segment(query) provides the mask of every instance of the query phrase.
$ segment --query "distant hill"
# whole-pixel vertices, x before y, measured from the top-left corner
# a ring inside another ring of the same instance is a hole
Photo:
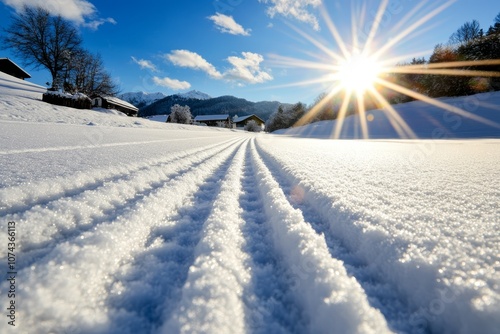
[[[139,116],[143,117],[156,115],[169,114],[172,106],[176,104],[189,106],[193,116],[215,114],[228,114],[232,117],[235,115],[241,116],[254,114],[266,121],[271,114],[277,110],[278,106],[283,104],[277,101],[271,101],[253,102],[232,96],[223,96],[214,98],[204,99],[185,97],[182,95],[172,95],[166,97],[140,109]]]

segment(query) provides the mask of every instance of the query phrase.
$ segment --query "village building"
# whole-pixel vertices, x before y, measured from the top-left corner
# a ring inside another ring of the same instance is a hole
[[[92,105],[97,108],[114,109],[120,111],[130,116],[137,116],[139,109],[131,104],[115,97],[107,96],[98,96],[92,96]]]
[[[195,117],[194,120],[194,124],[204,124],[208,126],[218,127],[231,128],[232,126],[232,122],[230,117],[227,113],[222,115],[200,115]]]
[[[233,119],[233,123],[234,123],[236,128],[244,128],[247,124],[248,122],[252,120],[256,122],[257,124],[263,128],[265,125],[265,121],[256,115],[252,114],[252,115],[237,117],[239,116],[235,116]]]
[[[8,58],[0,58],[0,71],[12,76],[23,80],[31,77],[30,75],[14,62]]]

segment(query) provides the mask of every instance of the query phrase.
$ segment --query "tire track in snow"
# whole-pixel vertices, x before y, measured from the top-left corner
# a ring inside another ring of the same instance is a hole
[[[296,302],[304,308],[305,315],[309,320],[307,331],[317,333],[327,330],[331,333],[359,332],[364,333],[383,333],[390,332],[384,317],[380,312],[369,305],[366,294],[357,281],[348,275],[342,262],[331,257],[324,238],[316,233],[310,225],[306,223],[300,211],[293,208],[280,187],[273,177],[258,153],[253,139],[252,144],[252,155],[259,181],[259,189],[265,205],[265,211],[273,230],[273,239],[283,258],[284,262],[292,272],[297,274],[295,280],[296,284],[295,293]]]
[[[169,181],[196,168],[212,157],[227,149],[228,145],[221,147],[216,147],[212,149],[172,161],[167,165],[162,164],[149,168],[144,168],[116,181],[104,183],[100,188],[85,191],[79,195],[53,201],[43,207],[37,206],[18,215],[8,215],[1,220],[18,222],[19,237],[17,243],[21,251],[21,256],[17,264],[19,269],[29,266],[38,259],[49,253],[60,241],[73,239],[103,223],[112,221],[129,210],[133,210],[137,202],[153,193],[157,189],[166,186]],[[0,268],[7,264],[0,262]]]
[[[257,145],[257,150],[273,176],[283,190],[288,200],[294,208],[300,210],[304,216],[304,218],[318,234],[324,235],[328,248],[332,257],[343,261],[348,274],[356,278],[365,291],[372,306],[380,310],[384,315],[390,326],[395,330],[405,332],[409,330],[407,320],[411,318],[411,313],[407,304],[398,293],[398,287],[393,285],[389,282],[383,280],[380,276],[373,272],[373,269],[353,252],[349,251],[342,239],[330,230],[330,226],[331,222],[324,218],[323,216],[308,200],[309,195],[294,177],[267,153]],[[424,328],[424,333],[428,330]]]
[[[169,223],[164,218],[175,214],[176,210],[184,205],[183,200],[197,192],[206,180],[232,156],[240,144],[236,143],[227,149],[211,158],[195,169],[174,179],[167,186],[156,190],[137,204],[134,210],[128,211],[112,222],[100,225],[98,229],[84,233],[81,237],[71,242],[60,243],[46,256],[31,266],[18,272],[18,279],[23,282],[26,289],[19,291],[19,299],[23,300],[23,308],[19,310],[19,318],[23,319],[22,325],[25,329],[36,328],[42,332],[59,332],[70,329],[82,332],[109,332],[114,319],[120,318],[125,311],[111,308],[106,303],[106,299],[116,280],[114,278],[120,269],[132,262],[134,257],[148,246],[148,238],[152,230]],[[0,287],[1,293],[5,293],[8,285],[4,282]],[[3,321],[0,325],[0,331],[6,325]],[[51,300],[48,306],[45,300]],[[173,197],[169,197],[173,193],[177,194]]]
[[[0,215],[20,213],[27,210],[36,205],[46,205],[61,198],[75,196],[89,190],[94,190],[102,186],[108,182],[114,182],[128,178],[131,174],[170,164],[190,156],[199,154],[220,147],[225,147],[239,140],[233,139],[224,142],[197,149],[176,153],[166,158],[155,159],[119,167],[103,170],[98,170],[91,173],[81,173],[68,177],[53,179],[48,181],[44,181],[31,185],[26,185],[0,189]]]

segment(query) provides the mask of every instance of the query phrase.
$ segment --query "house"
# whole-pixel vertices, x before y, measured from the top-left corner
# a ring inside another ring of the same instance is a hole
[[[201,124],[199,123],[205,124],[208,126],[231,128],[232,126],[232,122],[230,117],[227,113],[223,115],[200,115],[195,117],[194,120],[194,124]]]
[[[259,117],[253,114],[248,116],[243,116],[239,117],[235,116],[233,119],[233,123],[235,124],[236,128],[244,128],[249,121],[252,120],[256,122],[259,126],[263,127],[265,126],[265,122]]]
[[[137,116],[139,109],[131,104],[115,97],[107,96],[101,96],[97,95],[92,97],[92,105],[97,108],[114,109],[120,111],[130,116]]]
[[[27,78],[31,78],[31,76],[19,66],[14,62],[8,58],[0,58],[0,71],[15,77],[23,80]]]

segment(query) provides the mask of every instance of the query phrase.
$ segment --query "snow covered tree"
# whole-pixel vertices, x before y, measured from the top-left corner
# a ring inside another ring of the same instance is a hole
[[[175,105],[171,107],[170,120],[170,122],[175,123],[186,124],[190,124],[192,119],[192,117],[189,106],[180,106],[179,104],[175,104]]]
[[[266,124],[266,131],[271,132],[281,129],[292,127],[303,117],[306,111],[305,105],[299,102],[290,108],[285,110],[282,105],[279,106],[277,111],[271,115],[269,119]]]
[[[260,132],[262,129],[260,125],[255,121],[253,120],[251,120],[247,122],[244,128],[244,130],[251,132]]]
[[[4,47],[12,49],[15,55],[21,59],[24,65],[36,68],[46,68],[50,73],[52,77],[52,88],[62,87],[63,75],[68,63],[68,55],[80,48],[82,41],[76,29],[71,23],[59,16],[52,16],[47,10],[40,7],[31,7],[25,6],[23,11],[13,16],[11,26],[3,30],[6,34],[2,39]]]

